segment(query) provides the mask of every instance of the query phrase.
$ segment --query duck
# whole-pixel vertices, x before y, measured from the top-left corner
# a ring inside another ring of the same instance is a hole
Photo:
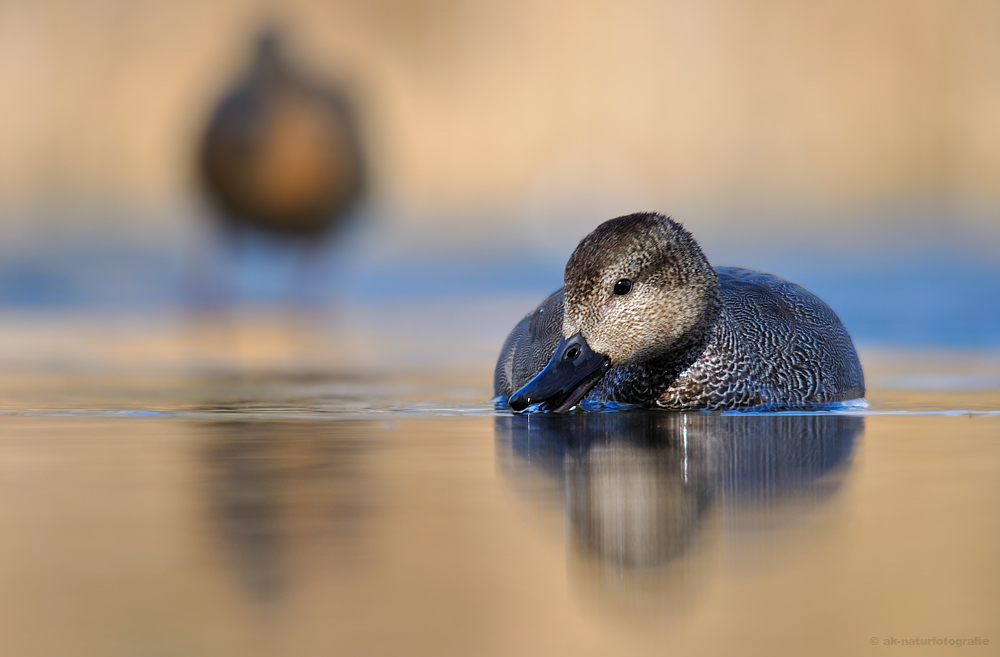
[[[365,188],[365,160],[355,116],[345,91],[340,86],[311,79],[290,62],[281,34],[272,26],[258,33],[247,72],[218,102],[208,120],[197,153],[197,173],[206,196],[216,206],[225,226],[233,232],[249,230],[270,236],[308,242],[318,240],[340,225],[363,196]]]
[[[494,372],[495,402],[516,412],[565,412],[577,408],[637,405],[674,411],[773,410],[822,406],[864,398],[864,375],[852,338],[834,310],[803,287],[772,274],[736,267],[713,267],[692,235],[678,222],[659,213],[629,214],[606,221],[581,240],[565,265],[564,284],[515,326],[504,342]]]

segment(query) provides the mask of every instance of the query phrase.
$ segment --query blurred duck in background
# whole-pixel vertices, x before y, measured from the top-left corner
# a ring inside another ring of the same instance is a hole
[[[300,276],[317,254],[321,243],[343,225],[364,195],[366,178],[363,151],[353,112],[344,91],[335,85],[316,81],[295,68],[286,56],[283,38],[271,27],[258,35],[248,72],[214,109],[202,138],[198,155],[198,173],[202,188],[219,212],[226,238],[238,248],[249,240],[281,242],[295,251]],[[309,280],[291,281],[292,287],[308,286]]]

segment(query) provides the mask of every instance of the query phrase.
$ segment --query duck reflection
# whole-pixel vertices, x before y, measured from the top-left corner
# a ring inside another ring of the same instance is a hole
[[[499,467],[519,489],[537,491],[537,473],[544,472],[551,485],[549,494],[532,497],[539,502],[557,495],[563,503],[571,552],[570,570],[590,584],[635,590],[679,593],[684,599],[699,586],[706,563],[705,556],[720,527],[767,529],[813,508],[840,487],[856,438],[863,428],[863,418],[832,415],[754,415],[682,414],[644,411],[608,413],[581,413],[568,416],[542,415],[512,415],[497,417],[495,427]]]
[[[210,437],[200,454],[206,470],[204,493],[211,535],[217,538],[223,552],[251,597],[260,602],[276,601],[288,586],[293,575],[295,555],[302,547],[318,548],[325,553],[324,561],[343,567],[358,559],[361,526],[367,514],[366,495],[367,478],[362,471],[362,443],[349,423],[320,423],[285,421],[208,422],[199,426]]]

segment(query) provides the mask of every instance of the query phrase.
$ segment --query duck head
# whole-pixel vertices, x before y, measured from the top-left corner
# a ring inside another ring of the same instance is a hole
[[[547,366],[507,401],[516,412],[538,403],[544,409],[562,413],[578,403],[609,369],[669,357],[691,341],[692,335],[703,332],[718,295],[718,276],[693,238],[681,225],[655,212],[624,216],[604,222],[578,244],[565,268],[565,300],[562,337]]]

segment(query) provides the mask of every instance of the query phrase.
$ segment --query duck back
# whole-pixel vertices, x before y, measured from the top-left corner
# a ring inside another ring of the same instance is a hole
[[[657,406],[680,410],[695,408],[715,409],[757,407],[776,408],[825,404],[863,397],[865,390],[863,373],[852,339],[837,315],[827,304],[804,288],[774,275],[736,267],[719,267],[721,312],[708,344],[699,358],[672,383],[656,401]]]

